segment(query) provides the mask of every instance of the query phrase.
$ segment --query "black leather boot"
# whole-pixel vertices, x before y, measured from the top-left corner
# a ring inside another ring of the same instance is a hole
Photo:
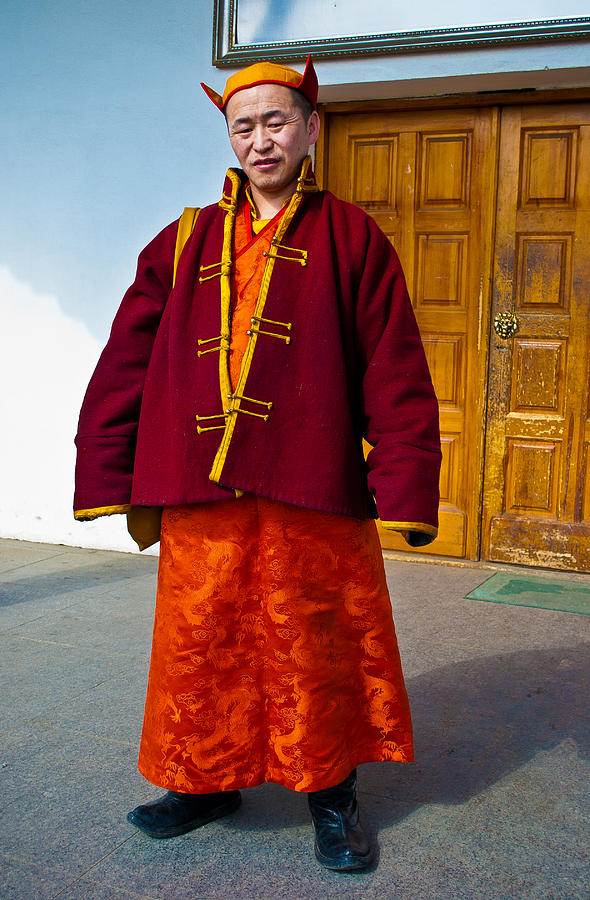
[[[343,871],[361,870],[367,868],[373,860],[373,852],[367,836],[359,822],[359,814],[356,796],[356,769],[343,782],[333,787],[307,794],[315,831],[315,855],[320,864],[332,870]]]
[[[241,800],[240,791],[236,791],[202,794],[189,794],[170,791],[159,799],[137,807],[127,815],[127,821],[151,837],[160,839],[178,836],[208,823],[232,812],[240,806]]]

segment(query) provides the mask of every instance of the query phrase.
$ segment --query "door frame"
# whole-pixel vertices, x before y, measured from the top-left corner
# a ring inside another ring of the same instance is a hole
[[[468,107],[498,107],[514,105],[543,105],[590,101],[590,86],[578,88],[546,90],[525,89],[521,90],[435,95],[425,96],[417,98],[403,98],[357,101],[340,101],[318,104],[318,111],[321,122],[320,136],[315,146],[315,175],[320,188],[324,188],[326,168],[329,164],[328,153],[326,117],[332,113],[416,110],[438,110]]]

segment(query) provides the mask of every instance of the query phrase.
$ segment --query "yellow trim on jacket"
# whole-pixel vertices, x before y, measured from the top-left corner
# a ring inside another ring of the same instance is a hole
[[[190,207],[185,208],[179,220],[176,240],[173,271],[173,277],[172,288],[175,285],[177,270],[180,257],[183,249],[188,239],[192,234],[194,230],[200,210],[200,208],[195,208]]]
[[[219,366],[219,375],[222,409],[226,409],[227,397],[231,392],[231,382],[229,368],[229,359],[231,324],[231,275],[233,231],[237,207],[237,199],[241,185],[241,181],[237,173],[230,169],[228,174],[232,183],[232,194],[229,202],[220,202],[220,206],[226,210],[226,215],[224,223],[220,282],[221,304],[221,332]],[[226,416],[226,430],[229,423]],[[228,199],[224,196],[224,201]]]
[[[104,516],[108,516],[118,514],[127,514],[132,508],[130,504],[123,504],[118,505],[79,510],[74,511],[74,518],[79,521],[89,521]]]
[[[224,432],[209,474],[209,480],[219,483],[232,439],[240,407],[258,338],[257,331],[253,329],[242,359],[239,378],[235,391],[232,391],[229,373],[229,344],[225,350],[223,339],[220,357],[220,381],[222,405],[226,415]],[[273,243],[280,242],[302,201],[304,193],[313,190],[317,190],[317,186],[306,183],[311,165],[311,159],[308,155],[303,162],[296,189],[277,227]],[[231,246],[238,194],[241,184],[239,177],[230,169],[229,174],[232,180],[232,197],[230,201],[225,195],[221,204],[228,213],[224,225],[224,245],[222,262],[231,261]],[[274,254],[269,254],[267,260],[254,313],[254,318],[260,318],[263,314],[276,258]],[[230,307],[230,275],[222,276],[222,320],[221,327],[222,333],[231,334]],[[227,278],[227,298],[224,294],[225,277]],[[226,255],[226,241],[229,241],[229,256]]]

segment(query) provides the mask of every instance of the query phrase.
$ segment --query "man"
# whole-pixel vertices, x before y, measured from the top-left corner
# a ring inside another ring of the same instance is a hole
[[[185,244],[185,217],[164,229],[140,255],[136,280],[125,296],[88,389],[80,417],[75,514],[80,519],[127,511],[132,534],[155,507],[161,544],[155,625],[139,767],[148,780],[168,790],[159,800],[137,807],[127,818],[156,839],[181,834],[237,809],[241,789],[270,780],[308,794],[314,828],[316,858],[326,867],[343,871],[367,868],[374,854],[357,816],[356,766],[369,760],[412,760],[411,724],[374,517],[377,511],[384,525],[402,532],[414,547],[436,537],[440,454],[436,401],[399,261],[387,238],[364,212],[317,188],[307,153],[319,135],[316,76],[310,59],[303,74],[272,63],[259,63],[229,77],[223,96],[203,86],[224,117],[241,170],[228,170],[220,202],[201,210]],[[362,438],[372,447],[364,462]]]

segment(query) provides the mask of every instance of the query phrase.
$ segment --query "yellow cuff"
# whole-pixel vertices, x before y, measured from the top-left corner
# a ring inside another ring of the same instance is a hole
[[[118,514],[126,514],[131,508],[131,504],[121,504],[123,505],[118,505],[79,510],[74,510],[74,518],[79,521],[89,521],[104,516],[108,516]]]

